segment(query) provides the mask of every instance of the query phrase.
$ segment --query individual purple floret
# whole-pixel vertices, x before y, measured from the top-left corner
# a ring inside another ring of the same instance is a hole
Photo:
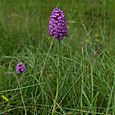
[[[26,66],[24,64],[20,63],[16,65],[16,72],[17,74],[22,73],[24,73],[26,70]]]
[[[50,36],[54,36],[53,37],[58,39],[59,40],[63,39],[66,35],[67,37],[67,30],[66,19],[63,11],[58,8],[54,8],[54,9],[51,14],[49,24],[49,32]]]

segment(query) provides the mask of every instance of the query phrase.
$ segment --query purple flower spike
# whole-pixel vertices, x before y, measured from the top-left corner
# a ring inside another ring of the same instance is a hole
[[[66,19],[64,15],[64,12],[58,8],[54,8],[54,9],[51,14],[49,24],[49,32],[50,36],[54,36],[53,37],[58,39],[59,40],[63,39],[66,35],[67,37],[67,30]]]
[[[26,70],[26,66],[24,64],[20,63],[16,65],[16,72],[17,74],[22,73],[24,73]]]

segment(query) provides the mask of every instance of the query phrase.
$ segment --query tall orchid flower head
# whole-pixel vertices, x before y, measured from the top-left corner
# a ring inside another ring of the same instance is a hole
[[[63,11],[56,7],[57,8],[54,8],[50,16],[49,25],[49,32],[50,36],[52,36],[57,39],[60,40],[64,38],[66,35],[67,37],[67,28],[66,19]]]
[[[16,66],[16,73],[18,73],[16,74],[23,73],[26,71],[26,66],[22,63],[18,63]]]

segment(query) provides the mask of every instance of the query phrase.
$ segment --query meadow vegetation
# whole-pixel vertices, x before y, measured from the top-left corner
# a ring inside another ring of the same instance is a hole
[[[58,41],[55,39],[49,36],[48,31],[49,18],[52,10],[57,6],[58,0],[0,0],[0,115],[25,115],[25,111],[29,115],[48,115],[52,114],[53,102],[55,97],[56,87],[56,79],[58,75],[57,63],[58,57]],[[112,38],[111,17],[110,13],[111,9],[111,0],[82,0],[84,1],[76,0],[60,0],[60,3],[58,4],[59,8],[63,10],[65,14],[67,21],[68,32],[68,36],[61,41],[60,48],[60,67],[59,88],[59,92],[56,105],[56,115],[106,115],[115,114],[115,65],[114,38]],[[22,62],[26,65],[26,71],[24,74],[17,76],[15,68],[17,63],[19,63]],[[3,96],[9,99],[3,98]]]

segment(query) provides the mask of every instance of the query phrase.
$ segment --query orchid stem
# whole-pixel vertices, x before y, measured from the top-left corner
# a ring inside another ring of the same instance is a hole
[[[59,84],[60,70],[60,41],[58,41],[58,55],[57,68],[58,74],[57,78],[57,82],[56,93],[53,106],[52,115],[55,115],[56,113],[56,104],[58,99],[59,89]]]

